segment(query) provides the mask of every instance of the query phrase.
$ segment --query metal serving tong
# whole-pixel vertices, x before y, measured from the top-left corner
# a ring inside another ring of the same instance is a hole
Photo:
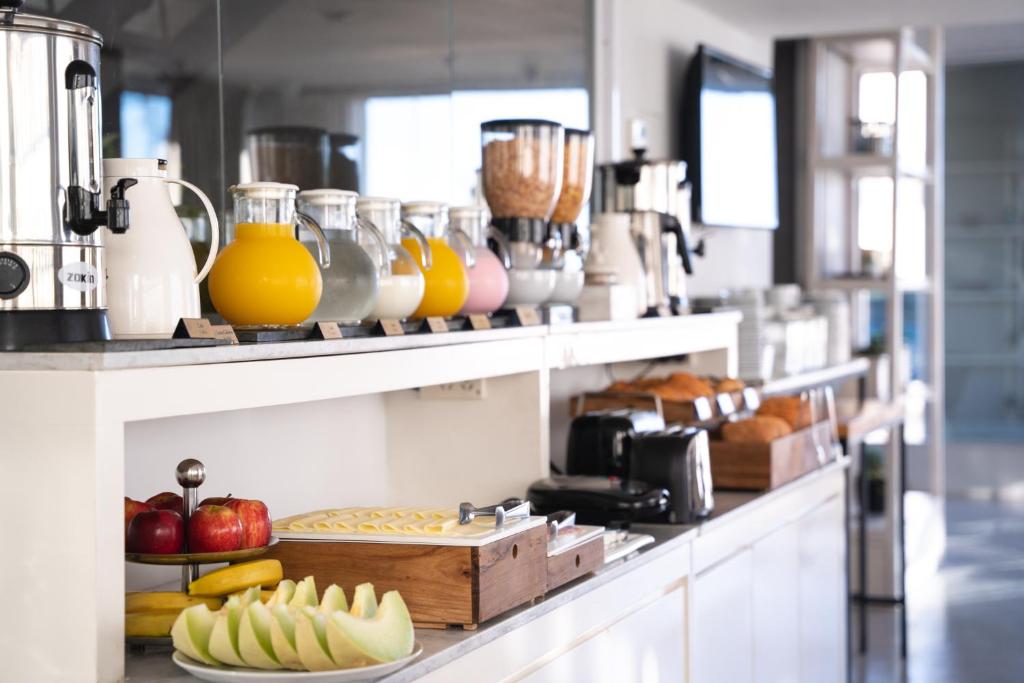
[[[496,505],[478,508],[469,502],[462,502],[459,507],[459,524],[463,525],[471,523],[475,517],[495,516],[495,528],[502,528],[507,521],[515,521],[529,517],[530,513],[530,505],[528,501],[514,498],[510,498]]]

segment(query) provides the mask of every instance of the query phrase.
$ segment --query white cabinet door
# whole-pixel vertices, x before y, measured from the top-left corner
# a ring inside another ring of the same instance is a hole
[[[753,577],[753,551],[747,548],[696,576],[693,593],[694,615],[690,630],[692,634],[695,683],[747,683],[753,680],[753,662],[754,658],[752,581]]]
[[[685,597],[683,588],[679,588],[632,614],[592,637],[520,680],[535,683],[619,683],[627,681],[660,683],[681,682],[685,680]]]
[[[810,683],[845,682],[846,665],[845,550],[843,530],[843,500],[838,498],[823,505],[798,521],[800,570],[799,619],[799,636],[801,680]]]
[[[768,683],[797,683],[800,679],[799,645],[798,641],[800,588],[799,539],[797,524],[790,523],[780,528],[756,543],[753,548],[753,589],[754,681]]]

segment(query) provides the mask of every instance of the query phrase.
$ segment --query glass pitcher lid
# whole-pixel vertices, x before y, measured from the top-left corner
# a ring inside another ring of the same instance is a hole
[[[261,182],[241,183],[230,187],[229,191],[235,198],[242,197],[257,199],[294,199],[299,187],[292,184],[262,181]]]
[[[325,188],[320,189],[304,190],[298,193],[298,198],[301,202],[316,206],[350,206],[355,207],[359,197],[357,192],[345,190]]]
[[[449,208],[449,219],[451,227],[460,229],[467,234],[475,246],[486,246],[487,240],[487,232],[490,225],[490,213],[487,208],[478,206],[459,206]]]
[[[411,222],[428,237],[443,237],[448,227],[449,220],[448,205],[442,202],[430,201],[412,201],[401,203],[401,214],[403,218]]]

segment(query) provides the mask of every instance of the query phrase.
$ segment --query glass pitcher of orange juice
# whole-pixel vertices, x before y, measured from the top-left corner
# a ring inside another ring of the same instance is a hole
[[[422,301],[414,313],[415,317],[452,316],[460,311],[468,299],[470,283],[468,269],[476,266],[474,244],[462,230],[449,226],[448,205],[439,202],[417,201],[402,204],[402,219],[420,230],[426,237],[432,253],[432,266],[429,271],[424,271],[425,289]],[[419,259],[419,246],[413,239],[405,238],[401,242],[415,257]]]
[[[274,327],[299,325],[316,309],[322,294],[323,282],[320,270],[330,267],[330,248],[323,232],[314,220],[297,212],[295,206],[297,186],[271,182],[253,182],[230,187],[234,201],[235,239],[220,252],[209,275],[209,289],[212,302],[218,313],[234,326]],[[296,237],[296,224],[306,227],[314,236],[318,246],[319,264]]]

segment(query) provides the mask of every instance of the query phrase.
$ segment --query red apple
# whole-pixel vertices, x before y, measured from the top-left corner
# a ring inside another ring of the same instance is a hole
[[[236,512],[241,521],[243,529],[243,538],[241,548],[253,548],[266,546],[270,542],[271,532],[271,521],[267,506],[260,500],[232,499],[225,505]]]
[[[199,504],[199,506],[208,505],[217,505],[222,506],[226,505],[228,501],[232,500],[231,494],[227,494],[229,495],[225,497],[209,497],[202,500]]]
[[[147,511],[152,511],[154,508],[147,503],[133,500],[126,496],[124,499],[125,509],[125,533],[127,534],[128,527],[132,519],[139,513]]]
[[[162,492],[151,497],[145,501],[157,510],[170,510],[176,512],[180,515],[184,515],[183,508],[183,500],[180,495],[170,492]]]
[[[237,514],[228,507],[216,505],[202,505],[190,516],[188,528],[188,543],[189,551],[199,553],[232,551],[240,548],[243,537],[243,526]]]
[[[129,523],[126,539],[126,548],[129,552],[167,554],[181,552],[183,548],[184,536],[184,523],[182,517],[177,512],[170,510],[151,510],[138,513]]]

